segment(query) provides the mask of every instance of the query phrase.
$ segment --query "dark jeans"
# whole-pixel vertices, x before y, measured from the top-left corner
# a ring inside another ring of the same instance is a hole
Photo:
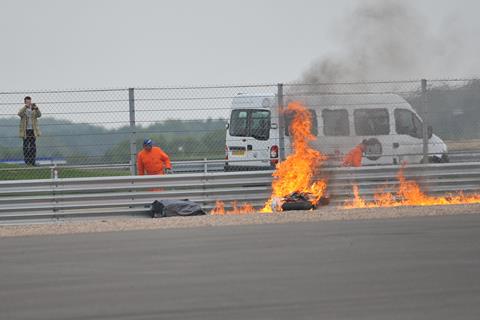
[[[24,160],[27,165],[35,165],[36,153],[36,139],[34,134],[34,130],[28,129],[26,131],[26,136],[23,140],[23,146]]]

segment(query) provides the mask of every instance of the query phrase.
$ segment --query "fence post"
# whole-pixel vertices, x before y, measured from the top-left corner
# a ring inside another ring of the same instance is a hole
[[[129,109],[130,131],[130,171],[131,175],[136,175],[136,155],[137,151],[136,142],[136,132],[135,111],[135,107],[134,88],[128,88],[129,98]]]
[[[281,83],[277,84],[277,105],[278,119],[279,141],[279,160],[282,161],[285,159],[285,124],[283,112],[284,103],[283,94],[283,85],[284,84]]]
[[[422,114],[421,114],[423,121],[422,131],[423,145],[423,154],[422,163],[428,163],[429,161],[429,150],[428,145],[429,147],[428,126],[428,122],[427,118],[428,114],[427,109],[428,102],[427,101],[427,80],[422,78],[421,82],[422,110]]]

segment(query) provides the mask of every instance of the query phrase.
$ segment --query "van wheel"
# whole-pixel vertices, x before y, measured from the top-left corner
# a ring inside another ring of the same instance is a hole
[[[433,156],[429,157],[429,162],[432,163],[447,163],[449,162],[448,155],[444,154],[440,157],[436,156]]]

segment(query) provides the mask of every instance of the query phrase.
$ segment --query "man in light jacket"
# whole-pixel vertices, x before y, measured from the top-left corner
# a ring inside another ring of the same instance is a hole
[[[42,116],[39,108],[32,101],[31,97],[27,96],[24,100],[25,105],[19,110],[18,115],[20,118],[19,135],[23,140],[23,146],[24,160],[27,165],[35,166],[36,156],[36,138],[40,136],[40,132],[37,119]]]

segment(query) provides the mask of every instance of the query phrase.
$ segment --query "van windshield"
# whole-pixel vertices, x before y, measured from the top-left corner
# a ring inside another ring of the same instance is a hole
[[[258,140],[268,140],[270,131],[271,122],[271,118],[270,111],[266,110],[248,109],[243,109],[239,110],[233,110],[231,114],[229,132],[230,136],[252,137]]]
[[[395,117],[396,130],[398,134],[402,134],[409,135],[416,138],[423,138],[423,125],[419,118],[412,111],[405,109],[395,109],[394,113]]]

